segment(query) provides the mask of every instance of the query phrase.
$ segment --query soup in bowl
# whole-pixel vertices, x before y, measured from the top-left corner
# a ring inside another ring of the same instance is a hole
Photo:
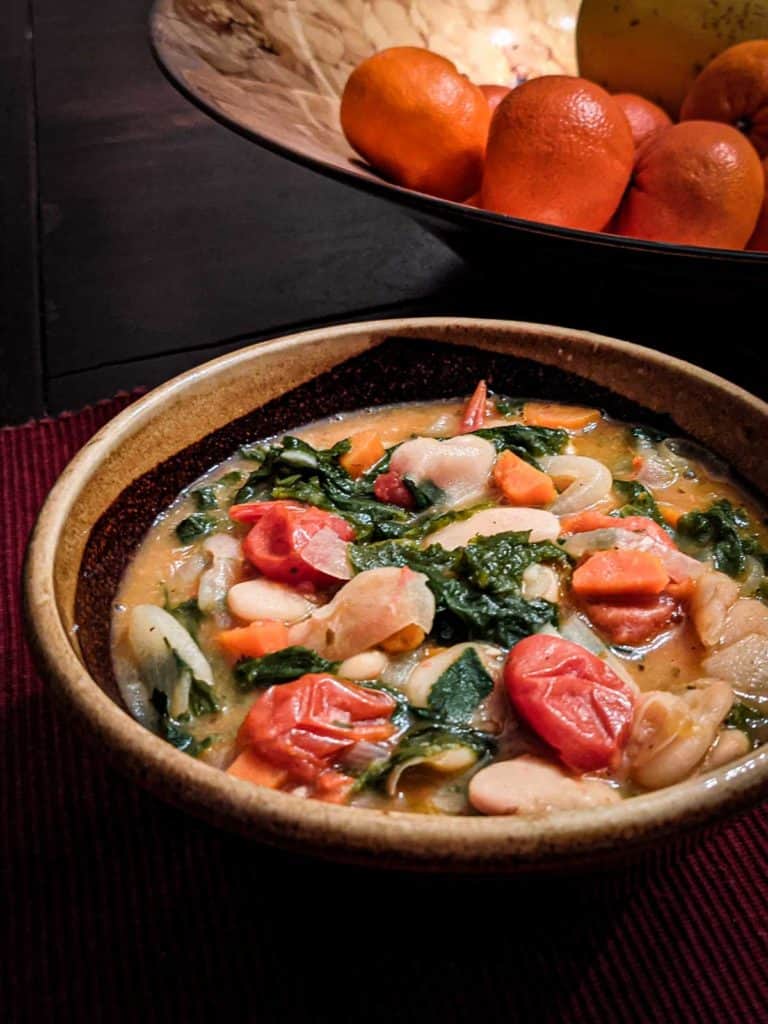
[[[484,321],[414,321],[328,329],[239,352],[167,385],[117,418],[71,466],[43,512],[30,552],[27,594],[37,643],[45,665],[110,754],[162,795],[254,836],[347,858],[480,870],[511,870],[577,861],[629,849],[742,804],[761,789],[766,621],[761,471],[747,450],[766,413],[761,403],[718,379],[654,352],[576,332]],[[716,401],[729,418],[727,437],[703,410]]]

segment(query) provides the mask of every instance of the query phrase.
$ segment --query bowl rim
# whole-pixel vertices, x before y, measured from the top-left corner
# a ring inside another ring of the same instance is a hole
[[[361,160],[359,170],[344,167],[284,144],[228,116],[211,103],[204,93],[186,81],[173,49],[166,45],[162,28],[163,19],[183,21],[174,9],[174,0],[154,0],[149,15],[150,48],[163,74],[182,95],[213,120],[235,133],[292,162],[373,195],[446,220],[453,224],[458,220],[514,229],[533,235],[591,244],[603,248],[656,254],[670,258],[683,256],[704,261],[733,262],[759,265],[768,262],[768,252],[675,244],[549,224],[485,210],[409,189],[380,177]]]
[[[435,867],[466,872],[537,869],[654,842],[755,802],[765,792],[768,779],[768,745],[751,752],[737,761],[686,782],[589,812],[561,812],[537,819],[434,816],[328,805],[251,785],[180,752],[146,729],[100,688],[79,659],[57,608],[54,566],[57,547],[73,503],[112,444],[139,431],[168,402],[192,384],[251,363],[261,353],[281,352],[364,333],[383,339],[394,334],[428,341],[430,331],[447,328],[484,330],[512,336],[536,333],[564,340],[578,338],[599,349],[613,349],[658,365],[691,373],[755,407],[768,420],[768,404],[726,380],[675,357],[624,341],[574,329],[509,320],[447,317],[406,317],[321,327],[250,345],[195,367],[150,391],[103,426],[70,461],[48,494],[30,537],[23,570],[24,610],[30,644],[43,673],[110,760],[162,798],[211,821],[278,846],[303,849],[340,860],[413,869]]]

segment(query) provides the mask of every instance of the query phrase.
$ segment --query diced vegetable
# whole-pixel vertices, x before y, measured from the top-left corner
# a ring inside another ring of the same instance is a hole
[[[431,630],[435,611],[435,600],[427,585],[426,576],[406,568],[386,567],[360,573],[341,588],[329,603],[317,609],[309,618],[290,627],[291,642],[312,648],[325,657],[335,660],[342,660],[378,645],[405,627],[415,625],[426,634]]]
[[[237,663],[234,670],[236,683],[241,690],[247,691],[257,687],[289,682],[311,673],[335,672],[338,664],[323,658],[315,652],[300,646],[288,646],[279,650],[256,657],[245,658]]]
[[[370,429],[354,434],[349,438],[350,444],[349,450],[340,457],[339,463],[353,479],[357,479],[384,457],[385,450],[378,431]]]
[[[596,552],[574,571],[572,582],[573,590],[578,597],[588,599],[613,598],[632,596],[654,596],[660,594],[669,582],[669,576],[662,562],[656,555],[643,551],[624,549]]]
[[[216,641],[223,651],[234,658],[246,657],[257,658],[283,649],[289,646],[288,628],[281,622],[266,620],[257,620],[246,626],[221,631],[216,634]]]
[[[633,647],[648,643],[674,623],[682,619],[682,611],[679,600],[667,592],[651,597],[628,597],[610,600],[585,600],[580,603],[581,610],[609,644]]]
[[[504,678],[512,704],[523,719],[541,738],[556,750],[565,764],[576,771],[594,771],[617,766],[621,751],[628,738],[637,692],[602,661],[578,645],[556,636],[542,635],[525,638],[511,650],[505,666]]]
[[[389,637],[380,642],[380,646],[385,652],[393,654],[406,652],[417,649],[425,639],[425,633],[423,629],[414,623],[403,627]]]
[[[552,403],[526,402],[523,408],[523,418],[525,423],[529,425],[554,429],[562,429],[573,432],[582,430],[600,421],[602,415],[599,410],[590,408]]]
[[[550,477],[510,451],[504,451],[498,457],[494,466],[493,477],[506,500],[515,506],[545,506],[556,500],[557,492]]]
[[[405,484],[401,475],[393,470],[389,470],[376,478],[373,487],[374,494],[379,501],[389,503],[405,509],[413,509],[416,503],[412,492]]]
[[[481,380],[469,400],[463,413],[459,430],[459,435],[474,431],[482,427],[486,417],[487,395],[487,386],[485,380]]]
[[[237,751],[249,749],[257,758],[288,774],[277,784],[282,787],[289,783],[308,786],[315,798],[343,799],[354,781],[335,769],[342,754],[360,740],[373,743],[390,738],[396,730],[390,719],[397,706],[395,699],[384,691],[366,689],[323,674],[308,674],[291,683],[271,687],[257,699],[242,724],[237,737]]]
[[[254,523],[243,544],[243,551],[248,560],[268,579],[295,585],[303,583],[322,586],[332,583],[336,577],[315,567],[305,555],[305,550],[319,531],[328,530],[345,542],[354,539],[354,530],[344,519],[320,509],[285,501],[275,501],[233,506],[229,514],[235,521]]]

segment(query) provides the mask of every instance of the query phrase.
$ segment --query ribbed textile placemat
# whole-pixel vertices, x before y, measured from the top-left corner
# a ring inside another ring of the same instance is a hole
[[[3,1022],[210,1024],[217,1021],[394,1024],[429,1021],[543,1024],[558,1022],[768,1022],[768,815],[764,805],[693,844],[668,846],[633,867],[576,878],[473,881],[376,873],[288,857],[221,833],[162,804],[116,774],[69,723],[33,668],[23,637],[18,586],[24,547],[38,509],[58,473],[84,442],[132,399],[123,395],[82,412],[0,430],[1,513],[0,622],[2,773],[0,780],[0,850],[3,890],[0,896],[0,1012]]]

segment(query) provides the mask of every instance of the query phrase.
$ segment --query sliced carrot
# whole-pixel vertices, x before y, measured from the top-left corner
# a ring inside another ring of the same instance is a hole
[[[216,640],[220,647],[229,655],[236,658],[243,657],[258,657],[284,649],[290,643],[287,627],[281,622],[270,620],[256,620],[247,626],[221,631],[216,636]]]
[[[258,755],[253,747],[245,747],[227,769],[227,773],[235,777],[260,785],[275,789],[280,788],[288,780],[289,774],[286,769],[273,765]]]
[[[588,599],[618,597],[627,595],[652,596],[661,593],[669,584],[669,576],[661,559],[648,552],[631,549],[612,549],[596,552],[574,571],[572,582],[573,592],[580,597]]]
[[[548,475],[510,451],[505,451],[500,454],[495,463],[493,471],[494,480],[508,502],[517,506],[544,506],[555,500],[557,492],[552,480]]]
[[[350,437],[351,447],[338,461],[351,477],[357,479],[384,456],[385,450],[379,434],[376,430],[370,429],[358,433]]]
[[[477,385],[465,408],[458,433],[469,433],[482,427],[486,417],[487,405],[487,386],[485,380],[481,380]]]
[[[583,429],[597,422],[603,417],[598,409],[552,403],[529,402],[524,404],[523,413],[523,419],[526,424],[535,426],[564,429],[570,431],[575,431]]]
[[[425,634],[421,628],[413,623],[402,628],[379,644],[381,648],[389,653],[400,653],[416,649],[424,640]]]
[[[684,510],[672,504],[659,502],[658,505],[659,511],[667,524],[675,528],[680,518],[685,514]]]

